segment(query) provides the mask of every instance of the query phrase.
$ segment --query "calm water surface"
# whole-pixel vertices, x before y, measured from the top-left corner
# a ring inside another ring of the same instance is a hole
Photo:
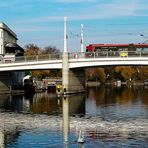
[[[148,148],[148,88],[142,87],[125,87],[114,88],[112,87],[100,87],[88,88],[86,94],[74,95],[68,96],[64,98],[59,97],[55,94],[43,93],[21,95],[7,96],[0,96],[0,146],[1,148],[4,142],[6,148],[24,148],[22,147],[31,148],[41,147],[40,148],[54,147],[75,148],[79,147],[86,148],[95,147],[93,148],[101,147],[108,148],[112,147],[123,148],[129,147],[136,148]],[[78,144],[77,141],[80,130],[85,140],[84,144]]]

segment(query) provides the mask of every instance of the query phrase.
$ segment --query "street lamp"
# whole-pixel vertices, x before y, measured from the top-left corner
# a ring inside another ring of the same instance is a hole
[[[147,39],[147,40],[143,42],[143,44],[147,42],[148,41],[148,37],[142,34],[139,35],[141,36]]]

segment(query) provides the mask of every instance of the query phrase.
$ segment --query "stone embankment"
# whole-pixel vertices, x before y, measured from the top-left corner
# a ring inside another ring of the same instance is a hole
[[[22,90],[10,90],[0,89],[0,95],[5,94],[22,94],[26,91]]]

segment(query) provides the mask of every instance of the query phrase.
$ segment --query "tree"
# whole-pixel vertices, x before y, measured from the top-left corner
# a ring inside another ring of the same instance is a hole
[[[131,66],[118,66],[115,68],[115,72],[120,73],[122,75],[125,80],[131,79],[135,73],[136,73],[135,68],[134,68]]]
[[[86,72],[86,78],[89,80],[94,80],[92,81],[96,80],[100,80],[100,82],[106,81],[105,80],[106,76],[104,70],[104,68],[100,67],[98,68],[90,68],[86,69],[85,74]]]
[[[29,44],[25,46],[25,51],[24,55],[27,56],[34,55],[38,55],[40,50],[40,49],[37,45],[33,44]]]
[[[29,56],[41,54],[56,54],[60,53],[60,50],[58,49],[54,46],[53,47],[51,46],[44,47],[43,49],[40,48],[36,45],[31,43],[31,44],[26,45],[25,48],[25,54],[23,55],[28,56]],[[62,72],[58,70],[40,70],[42,71],[38,70],[33,70],[32,73],[33,77],[38,77],[36,78],[42,79],[46,77],[55,77],[59,76],[58,77],[62,75]]]
[[[115,72],[115,66],[106,66],[104,69],[106,75],[106,79],[110,80],[113,79]]]
[[[46,46],[46,48],[45,46],[41,52],[43,54],[56,54],[60,53],[60,50],[58,49],[54,46]]]

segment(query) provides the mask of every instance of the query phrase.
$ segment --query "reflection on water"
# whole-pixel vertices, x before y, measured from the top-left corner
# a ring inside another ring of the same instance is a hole
[[[0,148],[3,148],[4,146],[4,132],[2,127],[0,127]]]
[[[35,95],[27,94],[23,96],[24,95],[6,96],[8,97],[0,96],[0,108],[6,111],[10,111],[25,112],[37,114],[43,114],[54,115],[58,115],[62,114],[62,98],[57,96],[56,94],[40,93],[36,93]],[[69,114],[72,115],[85,114],[85,101],[84,94],[79,94],[81,95],[71,95],[69,102],[70,107]]]
[[[0,102],[0,107],[6,111],[13,111],[22,112],[24,111],[29,112],[31,108],[30,108],[32,103],[33,97],[34,96],[29,94],[27,95],[10,95],[6,97],[7,96],[1,95],[0,98],[1,101]]]
[[[147,143],[148,129],[148,98],[147,100],[148,93],[148,89],[143,87],[130,87],[128,88],[124,86],[120,88],[104,87],[89,88],[86,94],[75,95],[71,95],[63,98],[59,97],[55,94],[42,93],[38,93],[34,95],[28,94],[24,95],[6,96],[0,96],[0,124],[1,122],[0,131],[4,128],[4,136],[0,132],[0,144],[4,142],[1,137],[5,137],[5,143],[6,147],[22,147],[23,145],[27,145],[27,147],[83,147],[130,147],[146,147]],[[84,132],[85,143],[80,146],[77,142],[78,134],[80,129]]]
[[[62,105],[62,102],[61,98],[57,98],[56,94],[53,94],[49,95],[48,93],[38,93],[36,94],[35,95],[33,101],[32,108],[32,112],[34,113],[41,114],[46,113],[50,115],[50,114],[54,114],[55,115],[63,112],[60,111],[62,111],[61,109]]]
[[[67,145],[68,141],[68,136],[70,127],[69,114],[69,98],[66,96],[64,96],[63,99],[63,127],[64,141],[65,145]]]
[[[97,116],[101,117],[105,119],[109,119],[113,120],[113,119],[117,120],[121,119],[126,120],[132,118],[148,118],[148,101],[147,97],[148,95],[148,91],[142,87],[137,87],[133,88],[133,87],[128,88],[124,86],[125,87],[114,88],[110,87],[106,88],[105,87],[101,87],[94,89],[95,88],[90,88],[87,93],[86,106],[86,114],[92,116]]]

